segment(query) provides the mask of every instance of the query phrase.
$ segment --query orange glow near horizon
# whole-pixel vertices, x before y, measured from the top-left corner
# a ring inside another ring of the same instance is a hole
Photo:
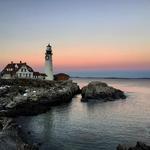
[[[146,70],[150,71],[150,32],[149,28],[150,24],[149,16],[150,12],[149,5],[150,7],[150,1],[128,1],[119,1],[111,2],[97,0],[95,1],[70,1],[64,0],[60,1],[38,1],[35,6],[34,0],[30,0],[30,4],[26,1],[22,2],[17,0],[13,1],[9,0],[1,2],[0,16],[1,20],[0,29],[0,70],[12,61],[17,62],[21,61],[25,62],[37,70],[44,71],[44,58],[46,46],[49,42],[51,43],[53,52],[53,61],[54,71],[65,70],[69,71],[78,70]],[[48,6],[54,6],[50,8],[50,10]]]
[[[88,47],[84,47],[86,48],[75,50],[77,49],[73,48],[70,50],[65,49],[64,52],[66,51],[68,53],[60,53],[56,52],[54,56],[54,60],[55,66],[59,68],[78,69],[103,69],[150,69],[150,62],[149,55],[150,57],[150,52],[146,51],[141,51],[136,49],[136,51],[129,49],[130,50],[125,49],[119,50],[106,47],[96,48],[92,49]]]
[[[150,69],[150,62],[149,55],[150,57],[150,52],[146,50],[141,51],[136,48],[133,47],[127,50],[125,47],[122,47],[121,50],[114,47],[102,46],[104,47],[94,47],[92,50],[92,47],[77,47],[79,48],[73,47],[57,47],[53,48],[53,60],[54,68],[57,69],[61,69],[59,68],[66,69],[80,69],[92,69],[90,70],[99,69],[129,69]],[[1,68],[11,61],[18,62],[21,60],[36,68],[40,68],[40,69],[44,67],[44,60],[45,46],[42,50],[42,48],[35,51],[36,50],[28,50],[27,54],[25,50],[23,54],[21,54],[21,55],[17,53],[18,51],[14,52],[9,56],[5,54],[1,59]]]

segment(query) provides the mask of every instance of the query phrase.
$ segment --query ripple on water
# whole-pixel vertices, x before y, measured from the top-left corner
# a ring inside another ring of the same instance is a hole
[[[49,149],[54,150],[100,150],[98,149],[107,150],[114,150],[119,143],[130,145],[135,145],[136,141],[140,140],[146,142],[150,144],[150,118],[149,120],[150,112],[150,99],[149,101],[150,93],[150,80],[128,80],[114,79],[116,80],[105,79],[104,81],[111,85],[126,91],[128,96],[127,100],[120,100],[112,102],[106,102],[102,103],[98,102],[90,103],[80,103],[81,96],[79,95],[74,98],[71,103],[65,104],[60,106],[54,107],[48,112],[37,116],[29,117],[19,117],[18,122],[22,125],[25,132],[31,131],[31,134],[25,134],[29,142],[33,143],[42,142],[41,150],[45,150]],[[79,80],[75,79],[82,86],[90,81],[86,79]]]

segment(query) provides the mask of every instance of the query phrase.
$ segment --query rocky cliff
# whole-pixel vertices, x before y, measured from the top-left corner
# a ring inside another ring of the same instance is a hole
[[[70,101],[74,95],[76,95],[80,90],[78,85],[70,80],[66,81],[50,81],[34,80],[20,79],[17,79],[13,80],[0,80],[0,116],[7,116],[9,117],[21,115],[32,115],[44,112],[48,110],[51,106]]]

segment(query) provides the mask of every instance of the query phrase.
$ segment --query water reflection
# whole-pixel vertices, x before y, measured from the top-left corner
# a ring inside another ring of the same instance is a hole
[[[22,125],[26,133],[31,130],[31,134],[26,134],[29,142],[39,142],[43,143],[40,149],[43,150],[51,149],[54,150],[97,150],[101,149],[106,150],[114,150],[118,143],[127,143],[132,146],[136,141],[141,140],[145,142],[150,143],[150,122],[149,118],[150,114],[150,103],[149,99],[150,95],[150,80],[110,80],[102,80],[111,85],[126,91],[129,97],[125,100],[119,100],[111,102],[96,102],[84,103],[80,102],[81,96],[77,95],[72,101],[73,102],[60,106],[54,107],[47,113],[32,117],[20,117],[19,121]],[[82,86],[86,84],[90,81],[87,79],[83,80],[75,79]]]

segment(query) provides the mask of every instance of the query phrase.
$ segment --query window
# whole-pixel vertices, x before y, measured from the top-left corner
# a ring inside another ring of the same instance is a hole
[[[22,67],[21,72],[23,72],[23,68]]]
[[[21,72],[20,74],[20,78],[22,76]]]
[[[26,74],[26,77],[28,77],[28,74]]]
[[[29,74],[29,79],[31,76],[31,74]]]
[[[26,72],[26,69],[24,69],[24,72]]]

